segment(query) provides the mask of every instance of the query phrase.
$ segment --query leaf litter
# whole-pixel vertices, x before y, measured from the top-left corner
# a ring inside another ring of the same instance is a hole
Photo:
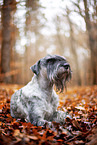
[[[69,113],[72,117],[72,119],[71,119],[67,117],[65,120],[65,124],[61,125],[59,123],[53,122],[52,123],[51,127],[49,127],[46,123],[43,127],[39,126],[37,127],[30,123],[27,123],[23,120],[19,119],[18,121],[10,116],[10,99],[12,94],[22,86],[14,85],[9,85],[1,84],[0,87],[0,145],[38,145],[36,144],[43,145],[64,145],[62,144],[69,145],[96,145],[97,143],[97,86],[80,87],[68,88],[67,92],[65,92],[61,94],[59,94],[59,98],[60,100],[58,109]]]

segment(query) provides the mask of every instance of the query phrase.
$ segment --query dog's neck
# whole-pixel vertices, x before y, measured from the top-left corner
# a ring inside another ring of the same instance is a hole
[[[51,96],[53,91],[53,86],[54,85],[50,84],[50,81],[42,75],[37,76],[35,75],[34,74],[33,79],[37,80],[39,87],[42,91],[46,93],[46,91],[49,96]],[[48,93],[49,93],[50,94],[48,94]]]
[[[39,75],[37,80],[38,80],[39,85],[41,89],[48,92],[48,91],[52,92],[53,86],[48,79],[43,76],[44,75]]]

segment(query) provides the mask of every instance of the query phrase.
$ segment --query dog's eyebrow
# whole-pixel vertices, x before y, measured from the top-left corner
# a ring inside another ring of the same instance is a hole
[[[52,61],[66,61],[66,59],[64,58],[59,57],[61,56],[55,56],[57,57],[49,58],[48,57],[47,62]]]
[[[66,58],[58,56],[57,55],[58,60],[65,61],[66,61]]]

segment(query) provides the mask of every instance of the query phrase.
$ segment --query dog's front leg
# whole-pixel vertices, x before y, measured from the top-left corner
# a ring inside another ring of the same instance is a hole
[[[33,97],[29,103],[28,107],[28,111],[29,117],[28,117],[30,122],[34,125],[38,126],[42,126],[47,122],[49,125],[49,122],[43,118],[46,118],[44,117],[45,115],[45,107],[44,102],[40,99],[36,97]]]
[[[40,109],[38,110],[35,109],[35,112],[30,110],[29,113],[29,120],[33,125],[38,126],[42,126],[46,123],[49,123],[47,124],[51,125],[51,122],[48,122],[48,121],[44,119],[44,115],[42,111]]]
[[[43,126],[45,124],[45,120],[42,119],[40,115],[39,117],[39,115],[35,113],[29,112],[29,120],[33,125],[38,126]]]
[[[71,118],[70,115],[69,116],[66,112],[62,111],[57,111],[53,114],[52,119],[53,121],[63,124],[65,123],[65,119],[68,117]]]

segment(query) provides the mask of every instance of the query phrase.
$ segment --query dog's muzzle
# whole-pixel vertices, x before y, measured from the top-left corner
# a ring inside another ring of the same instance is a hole
[[[71,72],[70,65],[67,63],[63,63],[65,64],[60,64],[58,68],[57,77],[61,79],[61,78],[66,80],[65,81],[69,80],[67,79],[71,79]]]
[[[69,81],[71,78],[71,69],[69,64],[67,63],[63,63],[65,64],[60,64],[57,69],[57,73],[55,77],[55,84],[57,88],[57,90],[62,92],[64,88],[64,85],[66,89],[66,81]]]

